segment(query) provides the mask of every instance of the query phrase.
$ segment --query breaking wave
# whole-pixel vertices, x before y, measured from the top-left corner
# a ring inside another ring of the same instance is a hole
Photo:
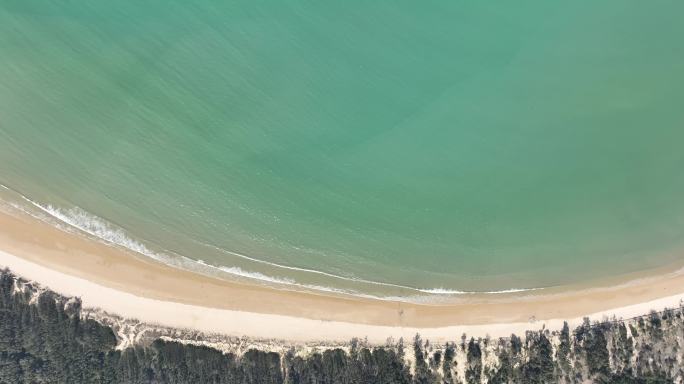
[[[314,290],[335,293],[347,294],[361,297],[397,301],[411,301],[409,297],[388,296],[384,297],[366,294],[352,290],[301,283],[292,278],[271,276],[258,272],[248,271],[236,266],[215,266],[200,260],[196,260],[167,251],[156,251],[128,235],[124,229],[78,207],[64,208],[37,202],[19,193],[4,185],[0,184],[1,188],[15,193],[31,206],[68,227],[56,226],[63,230],[74,229],[91,236],[106,244],[118,246],[149,257],[172,266],[190,270],[205,270],[220,271],[231,275],[267,283],[289,286],[294,286]],[[287,270],[320,275],[336,279],[372,285],[398,288],[430,295],[503,294],[538,290],[544,288],[535,288],[509,289],[497,291],[465,291],[442,288],[420,288],[338,275],[322,271],[279,264],[259,259],[240,253],[224,249],[213,245],[200,242],[196,243],[213,249],[222,253],[238,257],[249,261]],[[41,220],[54,224],[17,205],[12,205]]]

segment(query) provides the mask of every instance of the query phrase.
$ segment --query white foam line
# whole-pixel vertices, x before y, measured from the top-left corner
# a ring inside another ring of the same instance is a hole
[[[223,253],[232,255],[255,262],[284,269],[317,274],[342,280],[360,283],[406,289],[430,294],[443,295],[483,294],[491,294],[510,293],[532,291],[544,289],[545,288],[515,288],[497,291],[468,291],[454,290],[442,288],[427,289],[389,283],[375,281],[352,277],[337,275],[323,271],[283,265],[255,258],[236,252],[228,250],[209,244],[193,240],[196,243],[216,250]]]
[[[519,322],[466,325],[453,324],[439,327],[410,327],[375,325],[332,320],[318,320],[286,315],[265,314],[207,307],[174,302],[169,299],[157,300],[110,288],[91,281],[53,270],[0,250],[0,267],[8,267],[15,274],[65,296],[77,296],[81,298],[84,308],[99,308],[104,311],[148,323],[183,329],[194,329],[212,334],[217,333],[238,337],[246,336],[261,339],[307,342],[335,342],[346,343],[353,338],[366,337],[372,343],[383,346],[388,338],[409,340],[419,333],[424,338],[436,343],[443,343],[453,340],[454,335],[466,334],[475,337],[507,337],[514,333],[522,336],[527,331],[560,329],[566,320],[571,328],[581,325],[586,317],[596,320],[615,317],[626,319],[644,315],[651,310],[659,311],[668,308],[676,308],[682,305],[682,293],[622,307],[610,308],[608,302],[605,309],[591,313],[578,313],[578,317],[542,319],[532,322]]]
[[[420,291],[422,290],[413,287],[381,282],[352,277],[348,277],[334,274],[318,270],[289,266],[275,263],[255,258],[236,252],[228,250],[206,243],[195,241],[198,244],[209,247],[223,253],[233,255],[248,260],[259,263],[284,269],[321,275],[338,279],[355,282],[375,285],[392,287]]]
[[[120,246],[132,251],[152,258],[167,264],[171,264],[176,267],[182,267],[169,256],[151,251],[141,243],[129,238],[122,229],[114,228],[103,220],[79,208],[65,210],[49,205],[43,205],[32,200],[25,196],[18,193],[23,199],[39,210],[67,225],[90,235],[106,243]],[[292,279],[267,276],[258,272],[245,271],[238,267],[214,266],[200,260],[194,260],[182,255],[177,255],[186,262],[199,265],[237,276],[271,283],[296,286],[308,289],[352,295],[383,300],[385,298],[369,295],[365,295],[355,291],[338,289],[330,287],[298,283]],[[19,209],[35,218],[41,219],[34,214],[18,206],[13,206]],[[66,213],[73,213],[73,217]],[[10,189],[0,184],[3,188]]]
[[[64,223],[109,244],[120,246],[132,251],[152,258],[158,261],[178,267],[182,267],[168,255],[155,252],[149,249],[142,243],[127,236],[124,230],[78,207],[63,209],[49,204],[43,205],[0,183],[1,187],[18,195],[24,200],[39,210]],[[539,290],[544,288],[509,289],[498,291],[463,291],[440,288],[426,289],[337,275],[322,271],[278,264],[255,258],[237,252],[231,251],[212,245],[193,240],[196,243],[216,250],[223,253],[233,255],[250,261],[284,269],[321,275],[337,279],[359,283],[404,289],[434,295],[494,294],[521,292]],[[346,294],[362,297],[383,300],[397,301],[399,298],[395,296],[385,297],[365,294],[355,291],[315,285],[298,283],[293,279],[268,276],[258,272],[246,271],[238,267],[216,266],[181,255],[176,255],[187,263],[197,264],[237,276],[271,283],[296,286],[321,291]],[[21,210],[35,217],[36,216],[23,209]],[[400,301],[411,301],[406,298]]]

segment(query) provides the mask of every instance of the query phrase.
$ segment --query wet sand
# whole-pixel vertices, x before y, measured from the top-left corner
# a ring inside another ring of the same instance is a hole
[[[573,325],[579,323],[584,315],[596,320],[610,316],[631,317],[668,307],[677,306],[684,297],[684,275],[679,265],[579,285],[560,287],[538,291],[488,295],[461,295],[449,303],[421,304],[361,298],[335,294],[295,291],[239,282],[229,281],[175,268],[123,249],[63,231],[20,212],[0,212],[0,266],[9,268],[19,275],[38,282],[62,294],[80,296],[85,307],[98,307],[106,311],[152,323],[231,335],[299,341],[346,341],[353,337],[367,337],[372,342],[383,342],[388,338],[411,337],[417,332],[433,341],[455,340],[463,333],[478,336],[503,336],[541,328],[559,328],[566,319]]]

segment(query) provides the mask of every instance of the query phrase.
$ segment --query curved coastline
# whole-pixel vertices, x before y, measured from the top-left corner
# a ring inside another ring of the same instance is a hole
[[[514,292],[495,295],[461,295],[452,303],[412,303],[364,298],[332,293],[284,290],[258,285],[219,279],[171,267],[154,260],[137,257],[128,251],[64,232],[25,214],[2,212],[0,216],[0,265],[7,267],[60,293],[81,296],[85,306],[95,307],[147,322],[233,335],[309,341],[322,340],[344,341],[352,337],[368,337],[369,341],[382,342],[389,337],[409,337],[418,332],[436,341],[465,332],[472,335],[503,336],[531,329],[559,327],[563,320],[579,323],[584,315],[597,319],[614,315],[626,318],[646,313],[652,309],[677,306],[684,297],[684,275],[677,265],[654,271],[602,280],[601,284],[549,288],[539,292]]]
[[[13,199],[21,200],[21,204],[9,201],[5,203],[13,208],[42,221],[45,221],[66,231],[72,231],[109,245],[121,247],[128,251],[148,257],[177,268],[185,269],[191,272],[205,273],[214,276],[218,273],[227,274],[234,279],[246,279],[250,282],[258,282],[293,289],[301,289],[351,295],[361,297],[394,301],[425,301],[444,295],[448,302],[448,296],[467,294],[500,294],[542,290],[546,287],[522,288],[513,288],[489,291],[477,291],[457,290],[440,287],[432,288],[423,288],[360,278],[344,276],[323,271],[278,264],[200,242],[196,243],[221,253],[280,270],[291,271],[323,276],[335,280],[399,290],[401,294],[390,296],[376,295],[343,288],[302,283],[288,277],[272,276],[256,271],[246,271],[238,266],[220,266],[208,264],[202,260],[195,260],[174,252],[166,250],[160,253],[149,249],[144,243],[132,238],[122,229],[114,226],[110,223],[79,208],[64,209],[47,204],[42,204],[1,183],[0,189],[12,195]],[[430,295],[433,297],[415,296],[423,294]]]

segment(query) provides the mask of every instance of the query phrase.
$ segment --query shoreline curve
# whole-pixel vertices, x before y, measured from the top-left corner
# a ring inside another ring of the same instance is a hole
[[[223,280],[171,267],[154,260],[146,260],[118,247],[110,246],[73,234],[69,234],[24,214],[0,212],[0,266],[62,294],[82,297],[84,307],[96,307],[112,313],[146,322],[179,328],[189,328],[211,333],[295,341],[347,341],[353,337],[367,337],[370,342],[381,343],[388,338],[411,337],[417,333],[435,341],[448,340],[465,333],[470,335],[499,337],[544,328],[560,328],[566,319],[571,326],[580,324],[584,316],[597,320],[607,317],[627,318],[645,314],[652,310],[679,306],[684,298],[684,273],[675,265],[645,275],[636,275],[605,280],[604,285],[555,288],[540,292],[514,292],[497,295],[462,295],[455,303],[443,304],[406,303],[310,292],[282,290],[264,286]]]

